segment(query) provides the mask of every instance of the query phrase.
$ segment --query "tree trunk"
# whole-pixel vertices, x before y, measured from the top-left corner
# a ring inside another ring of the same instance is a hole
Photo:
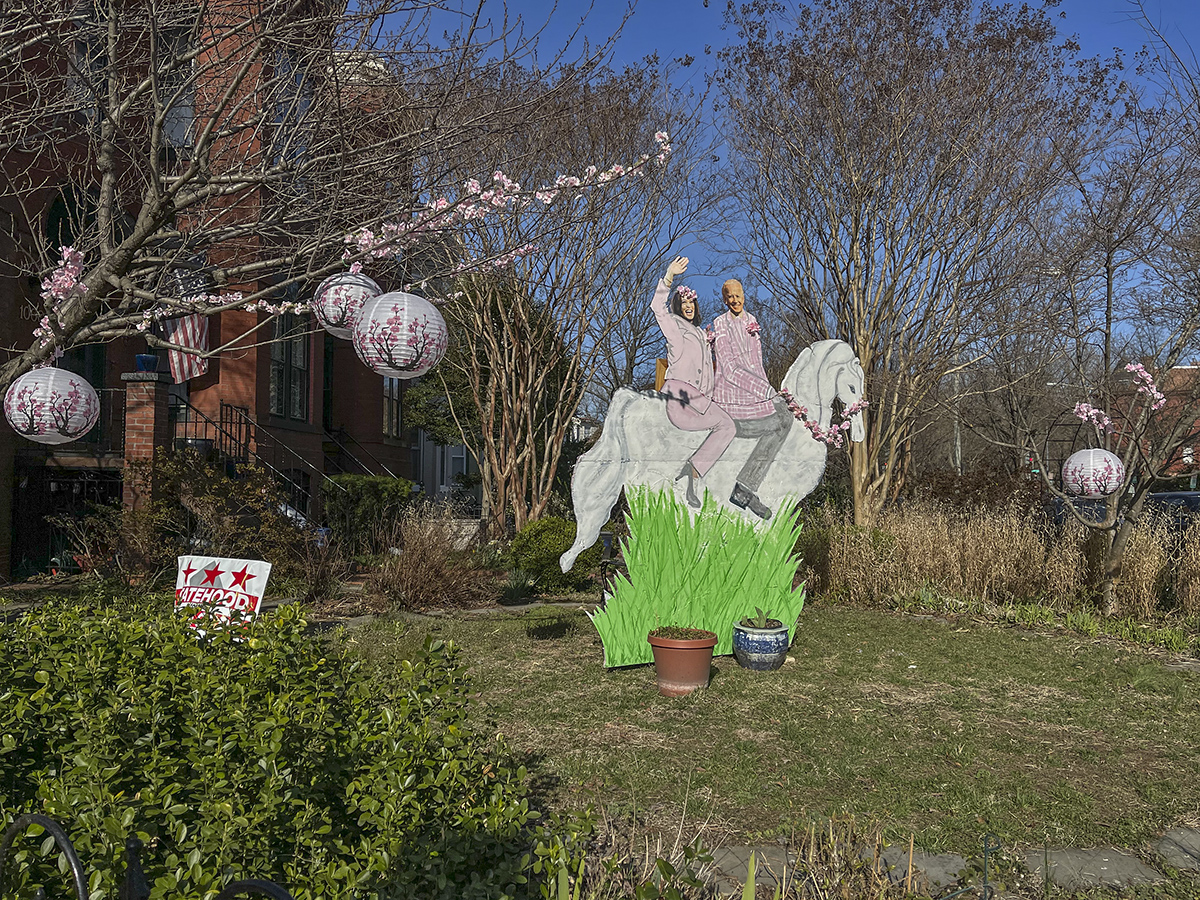
[[[1109,545],[1104,559],[1101,588],[1101,608],[1105,616],[1115,616],[1118,612],[1118,605],[1116,591],[1122,572],[1124,556],[1134,524],[1130,519],[1126,519],[1110,535]]]

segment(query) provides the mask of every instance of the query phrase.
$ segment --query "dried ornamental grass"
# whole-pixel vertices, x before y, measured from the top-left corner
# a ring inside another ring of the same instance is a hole
[[[1122,614],[1139,619],[1146,619],[1155,616],[1171,567],[1171,536],[1167,524],[1162,517],[1149,517],[1138,524],[1131,533],[1124,555],[1120,580],[1116,584],[1117,603]]]
[[[405,608],[458,607],[475,606],[487,599],[487,593],[479,572],[466,562],[464,553],[453,549],[459,534],[452,509],[447,505],[417,504],[404,509],[395,521],[384,527],[381,545],[391,548],[380,567],[368,580],[365,590],[386,599],[391,604]]]
[[[1200,615],[1200,527],[1194,525],[1185,532],[1175,568],[1175,597],[1180,612],[1187,616]]]

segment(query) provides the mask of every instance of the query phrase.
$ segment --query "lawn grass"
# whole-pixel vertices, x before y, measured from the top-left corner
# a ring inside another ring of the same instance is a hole
[[[480,713],[524,758],[551,808],[574,808],[599,801],[610,811],[638,811],[650,826],[704,820],[728,839],[751,841],[781,835],[820,817],[842,812],[882,822],[887,836],[931,850],[976,854],[985,831],[995,832],[1006,847],[1114,844],[1136,847],[1174,825],[1200,826],[1200,674],[1167,670],[1160,655],[1076,635],[815,604],[804,611],[788,665],[773,674],[741,670],[732,658],[718,658],[710,689],[675,701],[657,694],[652,666],[605,671],[597,633],[582,613],[544,608],[528,613],[378,621],[348,638],[368,660],[388,668],[429,635],[458,642],[475,678]]]

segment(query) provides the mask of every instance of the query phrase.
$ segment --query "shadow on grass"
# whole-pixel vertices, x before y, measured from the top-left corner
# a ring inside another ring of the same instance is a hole
[[[578,619],[564,616],[559,616],[552,619],[526,624],[526,635],[532,640],[538,641],[560,639],[570,634],[576,633],[579,628]]]

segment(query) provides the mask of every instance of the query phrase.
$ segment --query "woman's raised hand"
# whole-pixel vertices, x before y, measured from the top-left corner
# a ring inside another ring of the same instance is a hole
[[[664,279],[669,283],[672,281],[675,276],[683,274],[686,270],[690,260],[684,256],[676,256],[668,265]]]

